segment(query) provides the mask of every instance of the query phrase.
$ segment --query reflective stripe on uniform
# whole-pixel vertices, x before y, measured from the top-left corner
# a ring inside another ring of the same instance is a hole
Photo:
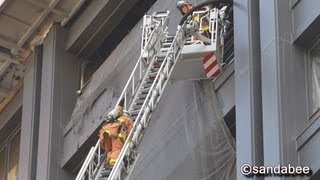
[[[124,121],[124,119],[120,117],[121,118],[116,119],[121,123],[125,122]]]
[[[109,165],[114,165],[115,164],[117,159],[113,158],[110,158],[109,163]]]
[[[118,136],[119,138],[125,142],[126,140],[126,135],[121,132],[120,132]]]
[[[209,30],[209,26],[207,23],[205,25],[204,23],[202,27],[201,30],[199,26],[199,29],[200,31],[208,31]],[[193,19],[194,22],[200,23],[199,17],[198,16],[194,16]]]

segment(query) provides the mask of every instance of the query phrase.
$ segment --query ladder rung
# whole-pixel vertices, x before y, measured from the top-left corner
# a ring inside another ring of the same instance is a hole
[[[141,100],[145,100],[147,95],[146,94],[142,94],[140,93],[137,98],[137,99]]]
[[[140,106],[136,105],[138,106],[134,106],[131,108],[138,109],[140,110],[142,108],[141,104]]]
[[[154,81],[154,79],[151,79],[147,78],[144,84],[152,84]]]
[[[156,76],[158,72],[149,72],[148,75],[150,77],[155,77]]]
[[[144,102],[146,98],[145,97],[143,98],[138,98],[134,101],[136,102],[133,102],[133,104],[137,104],[142,103]]]
[[[148,92],[150,89],[150,87],[146,87],[148,88],[144,88],[140,90],[141,93]]]
[[[160,52],[166,52],[171,48],[167,47],[162,47],[160,50]]]
[[[143,105],[143,102],[145,101],[134,103],[134,105],[139,106]]]
[[[151,80],[149,83],[145,83],[141,86],[144,88],[148,88],[152,85],[153,79],[151,83]]]
[[[166,56],[159,55],[161,56],[157,56],[157,60],[156,58],[154,65],[155,65],[155,63],[159,63],[163,62],[163,61],[165,57]]]
[[[164,60],[165,59],[157,59],[159,60],[155,60],[155,62],[151,68],[151,70],[156,71],[160,68],[161,65]]]
[[[164,59],[166,55],[166,53],[162,52],[156,56],[159,58],[160,58]]]
[[[170,42],[165,42],[161,45],[166,46],[171,46],[172,43]]]
[[[140,109],[135,109],[137,110],[131,111],[131,116],[134,117],[134,120],[138,114]],[[143,112],[140,114],[143,115]]]
[[[146,78],[145,83],[149,84],[150,82],[152,84],[154,82],[155,78],[156,75],[150,77],[149,75],[149,78]],[[150,72],[149,71],[149,73],[150,73]],[[153,77],[153,78],[152,79],[152,77]]]

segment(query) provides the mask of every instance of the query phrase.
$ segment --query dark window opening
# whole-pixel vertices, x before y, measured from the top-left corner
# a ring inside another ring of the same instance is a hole
[[[231,8],[228,14],[227,19],[228,19],[230,23],[228,27],[227,33],[224,40],[225,47],[224,48],[224,62],[225,64],[229,64],[233,61],[234,57],[234,31],[233,24],[234,26],[233,19],[233,8]]]
[[[110,35],[110,36],[105,39],[104,41],[90,57],[89,59],[93,59],[98,62],[100,66],[104,61],[111,53],[122,40],[134,27],[150,8],[156,1],[157,0],[139,0],[131,9],[127,14],[116,27]]]
[[[236,117],[235,106],[225,115],[224,120],[233,138],[236,139],[236,123],[235,119]]]
[[[123,39],[134,27],[157,0],[139,0],[130,10],[121,21],[115,28],[111,33],[93,53],[89,57],[90,62],[84,62],[82,68],[83,72],[82,73],[82,81],[80,89],[84,87],[94,72],[98,69],[111,53]],[[81,94],[81,91],[78,92]]]

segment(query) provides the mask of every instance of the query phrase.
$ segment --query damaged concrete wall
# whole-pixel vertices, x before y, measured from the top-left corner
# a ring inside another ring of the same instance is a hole
[[[141,20],[126,37],[122,41],[96,72],[94,74],[90,82],[81,97],[79,97],[70,122],[66,127],[64,133],[64,156],[62,161],[62,165],[71,169],[84,158],[89,149],[87,145],[93,145],[97,139],[97,135],[96,131],[102,121],[100,118],[103,113],[107,112],[113,108],[131,72],[131,70],[139,57],[140,53],[141,30],[142,22]],[[174,34],[181,16],[176,9],[176,1],[164,0],[160,0],[155,3],[148,13],[159,11],[170,10],[169,33]],[[166,93],[170,94],[172,90],[184,92],[185,86],[190,85],[197,82],[186,81],[178,86],[174,86]],[[160,104],[157,109],[162,109],[164,106]],[[197,3],[201,1],[193,1]],[[234,90],[229,91],[234,93]],[[167,106],[172,108],[174,110],[171,106]]]
[[[138,149],[140,155],[132,175],[131,179],[136,180],[144,180],[181,179],[185,180],[206,179],[226,179],[230,180],[235,179],[235,147],[229,133],[224,125],[223,119],[221,118],[222,110],[219,106],[211,81],[206,80],[200,81],[182,81],[174,83],[168,85],[158,105],[158,107],[154,112],[147,130]]]

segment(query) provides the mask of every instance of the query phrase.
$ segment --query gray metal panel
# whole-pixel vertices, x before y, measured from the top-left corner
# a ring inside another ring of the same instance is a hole
[[[297,138],[297,148],[298,150],[303,147],[306,143],[308,143],[309,140],[319,131],[320,131],[320,117],[319,117],[311,123],[308,127],[308,128],[304,130],[302,134]]]
[[[86,153],[82,150],[90,145],[93,145],[95,141],[91,139],[97,140],[97,136],[96,131],[101,123],[100,115],[114,107],[117,100],[127,79],[131,72],[132,68],[140,54],[140,47],[136,44],[140,44],[141,32],[141,20],[130,32],[117,47],[107,59],[94,74],[83,95],[79,99],[79,103],[76,107],[71,121],[64,130],[64,152],[62,160],[63,167],[74,169],[74,165],[85,157]],[[181,16],[176,9],[176,1],[166,0],[156,1],[154,6],[150,9],[149,14],[156,11],[171,10],[169,26],[169,30],[170,34],[174,34],[176,30],[178,21],[180,20]],[[232,100],[232,94],[225,102],[226,107],[230,107],[234,105],[234,100]],[[227,90],[232,90],[230,85]],[[86,101],[81,102],[84,98]]]
[[[24,85],[23,94],[24,92],[23,101],[23,107],[21,129],[21,139],[20,148],[24,151],[20,151],[19,168],[19,179],[35,179],[36,175],[36,171],[37,159],[39,123],[40,101],[41,81],[42,59],[42,46],[36,48],[34,53],[30,55],[27,61],[27,68],[25,74],[24,81]]]
[[[280,130],[281,132],[279,121],[281,121],[280,115],[279,102],[279,97],[277,84],[278,74],[277,66],[277,61],[271,61],[272,59],[276,59],[276,45],[274,40],[271,45],[267,48],[262,51],[262,61],[261,65],[262,69],[262,88],[263,114],[263,127],[264,133],[263,131],[264,140],[263,138],[264,144],[264,159],[266,165],[274,165],[280,163],[283,150],[282,151],[281,135]]]
[[[104,1],[94,0],[84,12],[77,20],[70,30],[67,46],[68,51],[86,57],[92,53],[114,29],[120,22],[130,9],[138,0],[112,0]]]
[[[198,59],[194,60],[184,60],[178,61],[176,66],[172,74],[172,79],[173,81],[188,80],[192,80],[207,79],[207,78],[204,72],[203,67],[202,59]]]
[[[248,179],[243,175],[241,174],[240,167],[244,164],[248,164],[263,165],[263,159],[262,120],[261,94],[260,69],[260,46],[259,42],[260,40],[259,31],[260,33],[259,24],[259,1],[243,0],[239,1],[236,1],[234,7],[234,34],[235,74],[235,91],[236,113],[236,125],[237,159],[237,179]],[[254,177],[255,180],[260,178]]]
[[[320,117],[319,117],[313,121],[297,139],[297,146],[299,157],[300,164],[308,166],[313,172],[314,176],[311,177],[314,179],[318,179],[320,175],[320,159],[318,158],[313,158],[318,156],[320,148],[320,140],[319,142],[320,136]],[[317,176],[318,178],[315,177]]]
[[[51,160],[50,156],[50,152],[52,128],[51,121],[53,121],[52,115],[53,115],[52,105],[53,93],[53,79],[54,73],[53,71],[54,67],[55,47],[54,47],[56,28],[52,28],[45,40],[44,43],[43,61],[41,87],[41,103],[40,115],[39,134],[42,134],[39,137],[39,143],[37,161],[37,179],[39,180],[42,178],[49,179],[50,167]],[[54,113],[59,113],[58,111]]]
[[[320,144],[320,132],[319,130],[312,136],[314,137],[310,138],[308,142],[300,149],[298,155],[299,153],[300,164],[303,166],[307,166],[315,173],[320,170],[320,158],[314,158],[319,156]]]
[[[21,121],[22,111],[22,107],[20,106],[19,108],[10,119],[4,126],[4,127],[0,129],[0,146],[2,146],[4,142],[7,142],[8,138],[10,138],[13,133],[18,130],[20,129]]]
[[[94,133],[102,122],[100,118],[104,111],[111,110],[118,99],[124,86],[140,54],[140,45],[136,46],[141,43],[141,29],[142,21],[140,21],[128,34],[106,60],[93,75],[92,78],[85,91],[79,99],[79,101],[85,98],[85,102],[77,103],[73,113],[72,120],[64,131],[65,133],[63,164],[66,165],[71,158],[77,156],[76,154],[79,150],[86,142],[93,146],[94,142],[87,141],[91,135],[95,140],[98,137]],[[156,7],[161,12],[169,6],[174,7],[175,2],[168,0],[164,2],[159,1],[151,8],[150,12],[154,12]],[[175,23],[173,33],[176,30],[178,18],[177,19],[178,14],[175,13]],[[84,158],[86,154],[81,154],[80,157]],[[170,20],[170,24],[174,22]]]
[[[305,52],[291,44],[290,36],[293,32],[293,22],[287,20],[292,18],[292,14],[289,2],[279,0],[265,1],[260,1],[261,57],[262,103],[263,107],[263,121],[264,161],[265,165],[269,165],[273,166],[280,163],[284,164],[299,165],[298,156],[296,149],[296,144],[294,140],[309,124],[307,106],[307,98],[305,64]],[[275,177],[274,179],[279,179]]]
[[[24,90],[19,90],[19,91],[14,97],[8,105],[1,111],[0,116],[0,129],[1,129],[7,124],[10,119],[18,110],[22,105],[23,91]]]
[[[158,180],[168,179],[181,180],[210,179],[235,179],[234,162],[235,152],[231,150],[227,141],[225,141],[222,128],[217,121],[217,113],[214,107],[213,93],[214,89],[209,79],[199,81],[179,81],[168,85],[158,105],[151,118],[150,123],[140,144],[138,151],[140,155],[136,165],[131,179],[136,180],[147,180],[151,179]]]
[[[217,94],[220,105],[220,107],[224,117],[235,105],[235,77],[233,73],[231,76],[224,80],[223,84],[219,88],[217,91]]]
[[[300,0],[293,8],[292,10],[293,14],[293,29],[294,27],[293,36],[293,40],[297,42],[299,44],[305,47],[307,47],[311,45],[313,40],[320,34],[319,32],[320,24],[320,13],[319,9],[320,5],[320,1],[316,0]]]
[[[70,55],[65,52],[65,34],[62,29],[56,23],[49,33],[44,43],[42,74],[41,87],[41,106],[40,110],[39,139],[39,144],[37,160],[37,179],[68,179],[73,178],[71,174],[65,172],[61,167],[61,162],[63,150],[63,127],[70,119],[72,108],[75,103],[76,95],[75,93],[78,87],[80,62],[79,60]]]

